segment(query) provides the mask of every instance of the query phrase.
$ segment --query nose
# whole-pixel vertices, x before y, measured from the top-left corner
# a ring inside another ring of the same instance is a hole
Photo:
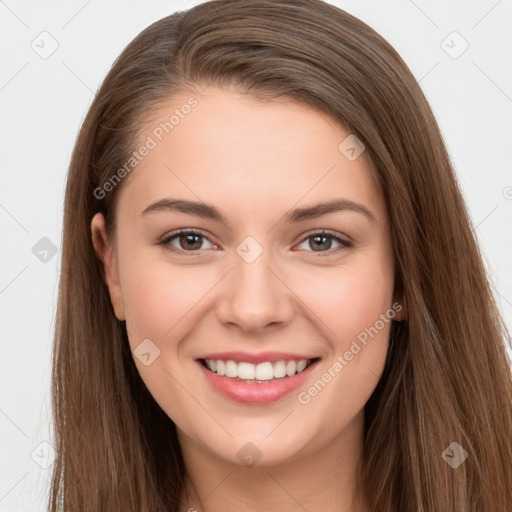
[[[293,293],[277,269],[274,261],[264,252],[254,261],[249,263],[239,256],[235,255],[233,268],[224,281],[217,311],[218,320],[227,325],[235,326],[246,332],[264,332],[268,329],[282,327],[290,322],[294,314]]]

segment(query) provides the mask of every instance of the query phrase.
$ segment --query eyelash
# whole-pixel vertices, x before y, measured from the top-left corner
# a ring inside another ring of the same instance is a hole
[[[192,230],[182,229],[164,236],[157,244],[164,247],[164,248],[173,252],[184,253],[188,253],[187,256],[194,257],[200,255],[201,250],[186,251],[182,249],[176,248],[170,244],[171,241],[179,236],[184,234],[189,235],[198,235],[206,239],[212,243],[209,239],[208,235],[200,230]],[[339,247],[325,251],[307,251],[310,252],[315,252],[322,257],[329,256],[341,250],[352,247],[352,243],[339,237],[335,233],[328,230],[323,230],[310,233],[301,240],[299,244],[301,244],[311,238],[318,236],[326,236],[333,239],[341,245]]]

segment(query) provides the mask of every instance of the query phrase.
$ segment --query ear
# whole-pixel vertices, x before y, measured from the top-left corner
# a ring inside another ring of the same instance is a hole
[[[92,219],[91,224],[91,231],[92,239],[95,251],[103,266],[106,284],[108,288],[112,305],[117,319],[121,321],[126,320],[124,304],[119,278],[117,259],[116,253],[107,235],[105,227],[105,220],[103,214],[97,212]]]

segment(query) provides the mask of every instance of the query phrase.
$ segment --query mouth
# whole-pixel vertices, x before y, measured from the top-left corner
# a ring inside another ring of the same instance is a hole
[[[256,364],[245,361],[239,361],[208,358],[202,358],[196,360],[201,371],[211,385],[213,390],[229,398],[238,402],[256,404],[265,404],[279,400],[299,387],[312,373],[320,361],[320,356],[310,359],[304,359],[272,361],[264,361]]]

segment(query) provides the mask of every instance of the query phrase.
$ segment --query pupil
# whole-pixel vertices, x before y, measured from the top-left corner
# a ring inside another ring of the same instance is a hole
[[[190,243],[192,245],[194,245],[193,238],[200,239],[200,235],[190,234],[186,234],[188,235],[182,235],[181,239],[183,239],[181,241],[185,240],[185,246]],[[196,241],[195,244],[197,246],[191,247],[190,246],[187,248],[196,249],[200,248],[201,244],[201,242]]]
[[[315,240],[315,245],[319,239],[323,241],[324,244],[326,240],[328,240],[330,241],[329,237],[328,237],[321,235],[317,235],[312,238]],[[327,249],[330,248],[330,244],[329,242]],[[315,251],[314,245],[312,247]]]

